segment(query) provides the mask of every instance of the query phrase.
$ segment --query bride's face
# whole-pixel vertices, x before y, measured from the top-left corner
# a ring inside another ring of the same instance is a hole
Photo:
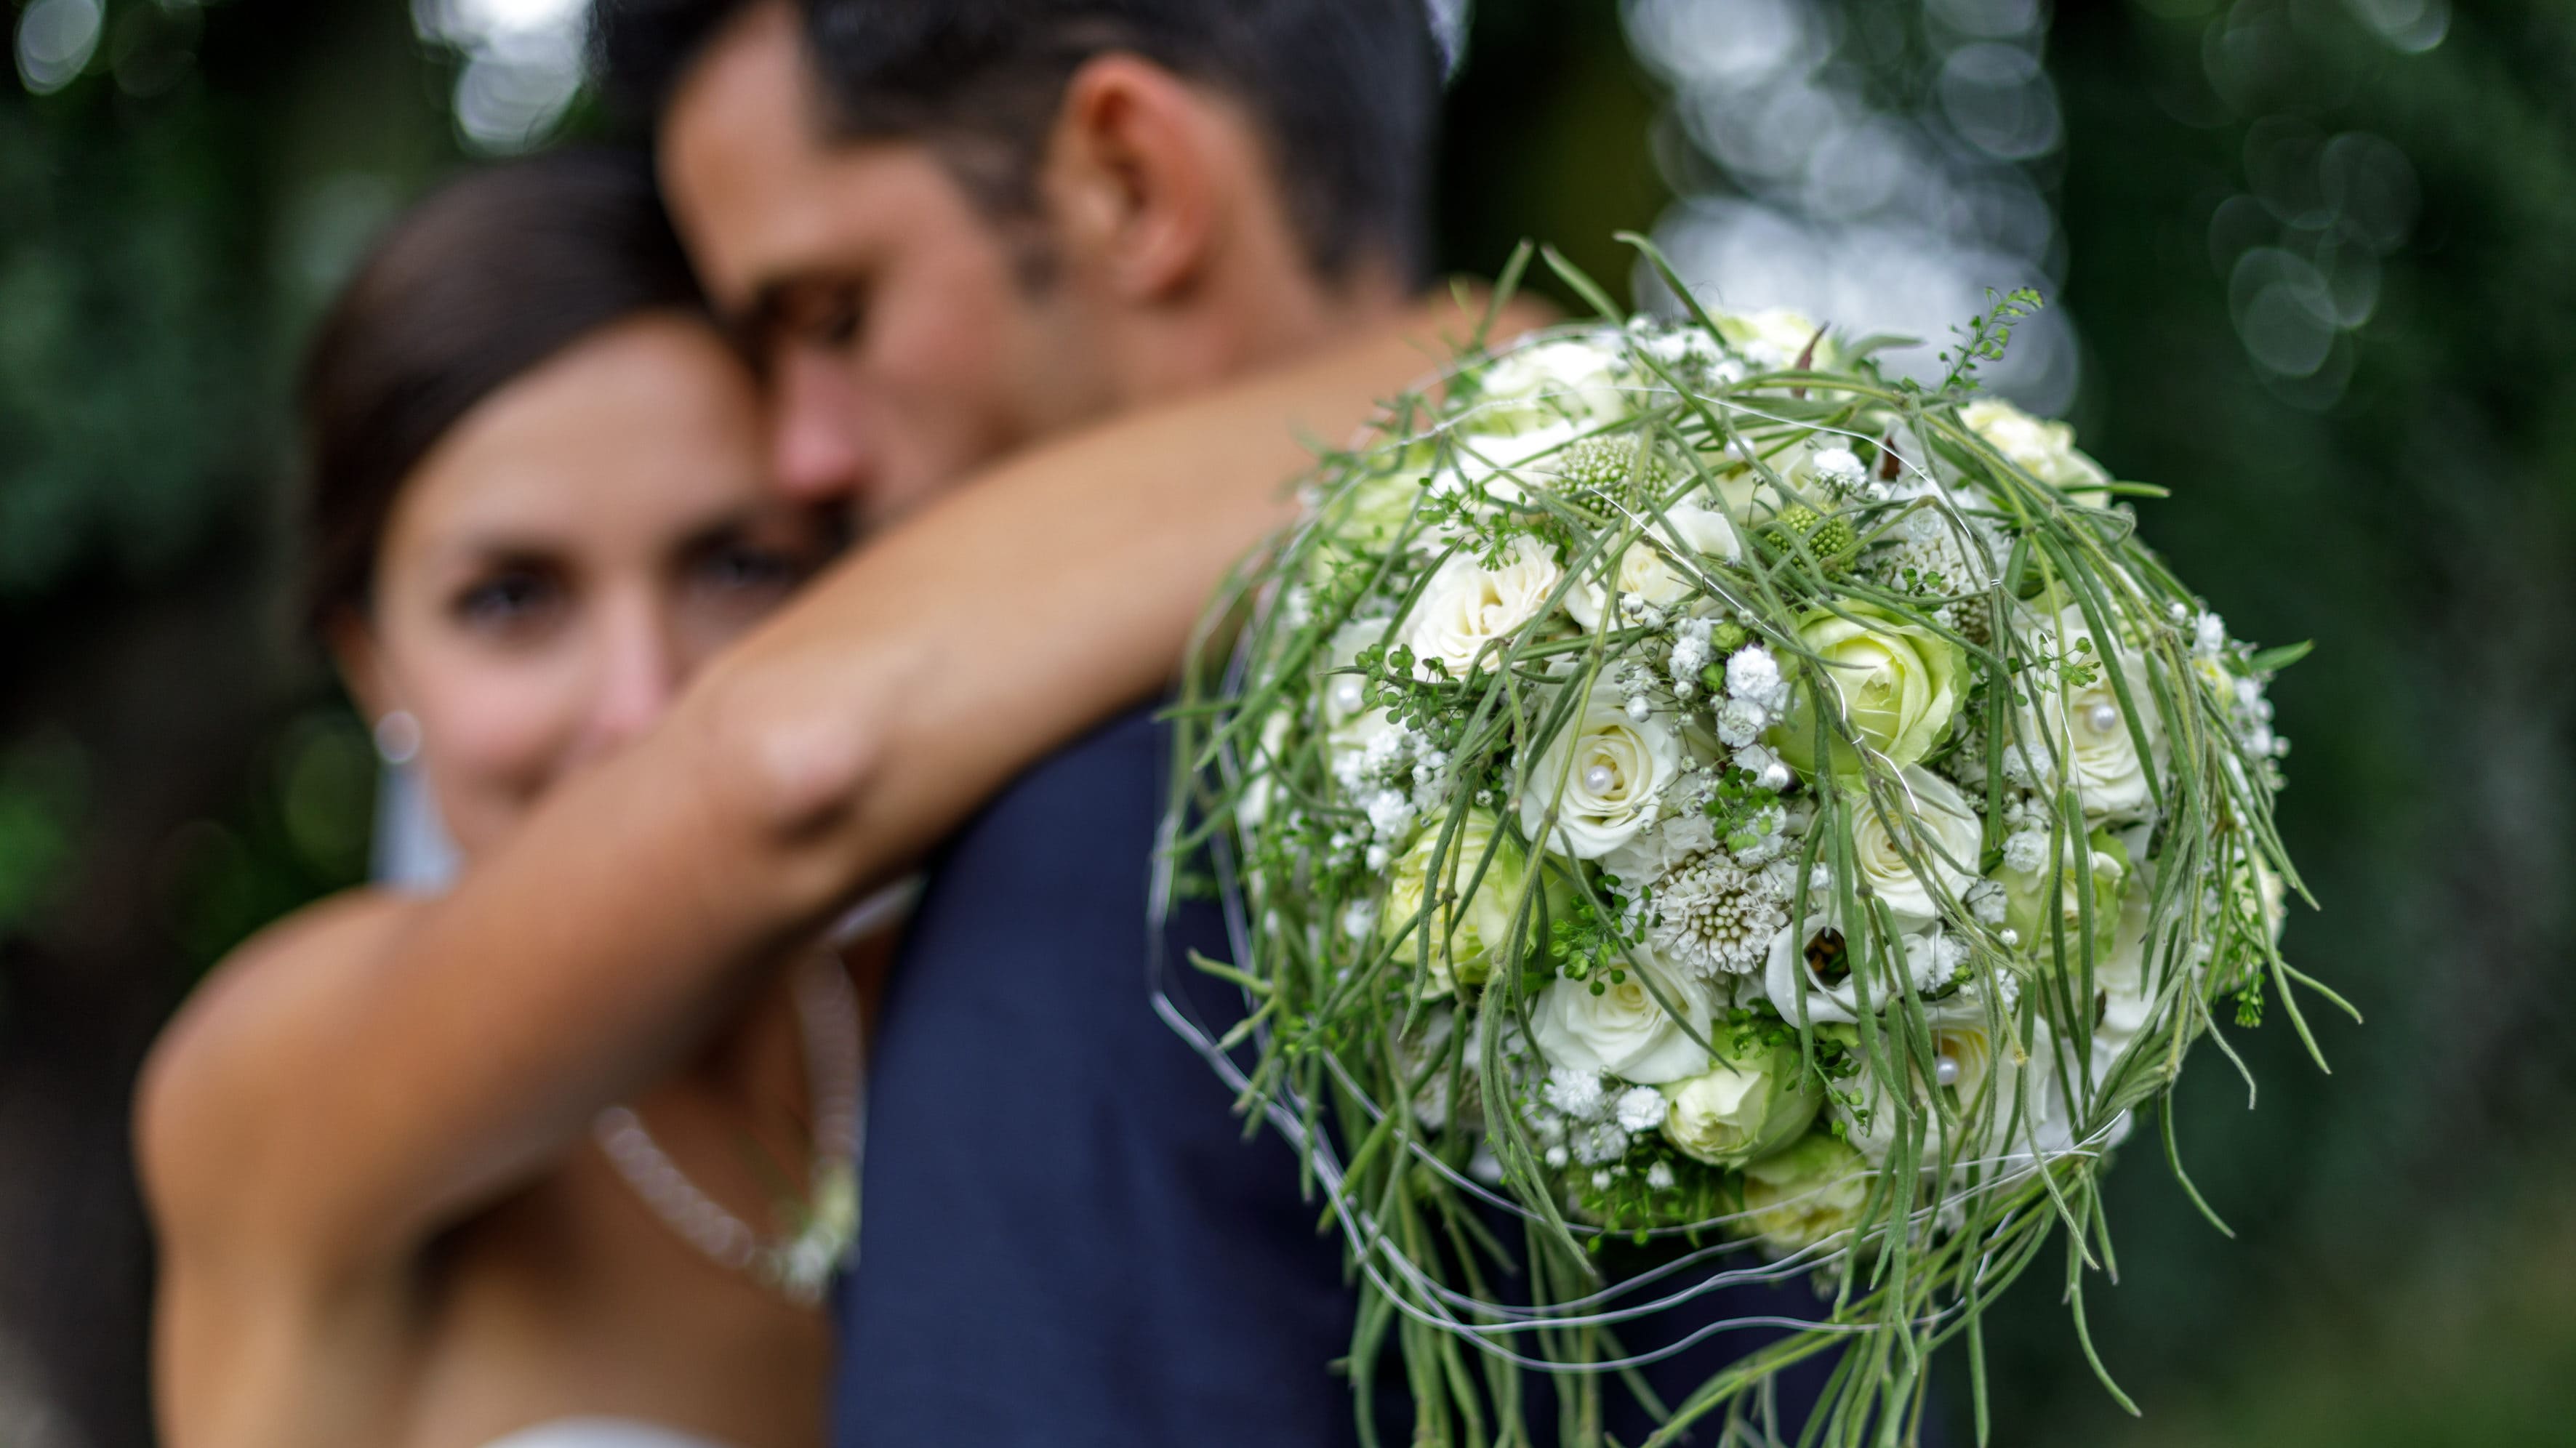
[[[831,553],[835,534],[823,514],[785,502],[764,476],[762,418],[751,378],[706,324],[674,316],[636,318],[593,335],[476,405],[405,480],[380,546],[370,616],[340,641],[344,667],[370,715],[405,709],[420,724],[420,762],[448,829],[468,856],[492,845],[557,781],[645,733],[692,672],[776,605]]]

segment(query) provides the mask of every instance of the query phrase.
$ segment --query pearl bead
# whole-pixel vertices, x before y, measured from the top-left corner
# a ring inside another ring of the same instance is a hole
[[[1959,1080],[1960,1072],[1959,1063],[1952,1057],[1944,1055],[1937,1059],[1935,1073],[1938,1084],[1943,1087],[1955,1086]]]
[[[1626,703],[1625,712],[1632,721],[1640,723],[1646,722],[1651,716],[1652,710],[1649,700],[1642,694],[1630,698]]]
[[[1607,794],[1617,782],[1616,772],[1609,765],[1597,764],[1586,769],[1582,782],[1588,792],[1597,795]]]
[[[1363,683],[1355,678],[1345,678],[1335,682],[1331,697],[1334,708],[1343,714],[1356,713],[1366,700]]]
[[[2114,705],[2107,703],[2094,705],[2087,716],[2087,723],[2094,732],[2102,734],[2112,733],[2120,727],[2121,715]]]

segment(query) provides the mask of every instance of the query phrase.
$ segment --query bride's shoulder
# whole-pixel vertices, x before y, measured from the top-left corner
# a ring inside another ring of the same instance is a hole
[[[325,899],[285,917],[234,949],[208,975],[166,1027],[147,1058],[135,1097],[135,1143],[147,1193],[158,1208],[191,1191],[196,1165],[222,1163],[227,1142],[247,1123],[266,1118],[257,1108],[273,1094],[312,1087],[299,1079],[297,1040],[321,1026],[333,985],[387,947],[421,905],[420,897],[363,887]]]

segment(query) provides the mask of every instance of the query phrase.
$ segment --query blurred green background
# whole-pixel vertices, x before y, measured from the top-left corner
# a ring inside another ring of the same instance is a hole
[[[2576,962],[2569,951],[2576,764],[2576,374],[2560,336],[2576,326],[2576,17],[2552,0],[1489,0],[1476,7],[1452,92],[1440,191],[1443,258],[1490,271],[1523,233],[1551,239],[1608,282],[1633,276],[1612,229],[1655,229],[1688,278],[1737,303],[1794,302],[1835,320],[1937,333],[1990,286],[2039,285],[2054,305],[2002,385],[2072,418],[2115,472],[2172,486],[2144,526],[2244,637],[2319,644],[2273,691],[2293,753],[2281,822],[2325,912],[2294,917],[2287,946],[2370,1018],[2318,1022],[2335,1076],[2319,1076],[2278,1020],[2237,1040],[2263,1081],[2260,1110],[2209,1052],[2177,1096],[2181,1149],[2234,1241],[2197,1217],[2152,1148],[2130,1151],[2109,1192],[2124,1278],[2087,1294],[2102,1355],[2147,1416],[2130,1421],[2090,1377],[2053,1291],[2034,1274],[1989,1320],[1997,1443],[2509,1444],[2576,1441]],[[11,0],[14,83],[0,81],[0,1448],[121,1448],[150,1441],[144,1371],[149,1259],[123,1151],[129,1079],[153,1031],[197,973],[249,930],[365,870],[375,769],[361,730],[286,617],[292,429],[284,401],[302,331],[376,224],[453,167],[590,126],[566,0]]]

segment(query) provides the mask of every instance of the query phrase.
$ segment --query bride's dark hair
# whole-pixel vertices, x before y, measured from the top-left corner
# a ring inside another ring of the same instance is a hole
[[[648,161],[638,153],[582,147],[486,168],[453,180],[408,210],[377,240],[322,322],[308,350],[300,386],[309,564],[304,602],[307,619],[317,627],[367,607],[382,533],[404,481],[444,435],[476,404],[597,329],[642,313],[677,310],[704,314],[704,301],[656,194]]]

